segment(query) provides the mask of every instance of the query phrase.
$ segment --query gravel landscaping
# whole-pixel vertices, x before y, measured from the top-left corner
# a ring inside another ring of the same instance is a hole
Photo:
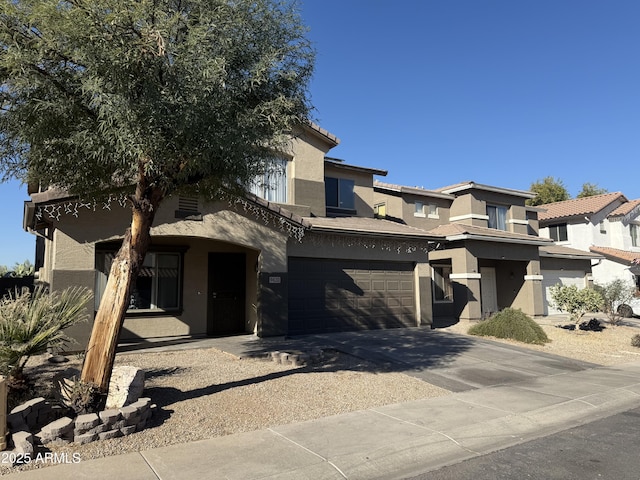
[[[322,362],[308,367],[297,367],[256,359],[240,359],[215,349],[209,348],[156,353],[136,353],[118,354],[115,364],[136,366],[145,370],[147,379],[144,395],[151,398],[158,407],[158,413],[150,422],[150,428],[124,437],[81,445],[68,444],[51,447],[52,452],[86,460],[254,430],[406,401],[448,395],[448,391],[401,373],[380,371],[377,366],[338,352],[329,351]],[[556,327],[558,320],[546,318],[539,322],[552,341],[544,346],[517,344],[525,347],[604,365],[640,361],[640,349],[631,345],[631,336],[640,332],[640,328],[628,326],[609,327],[601,332],[568,331]],[[47,362],[44,357],[31,359],[26,371],[41,379],[50,378],[56,370],[81,365],[81,357],[71,357],[69,362],[58,366]],[[5,464],[0,465],[0,474],[26,469],[46,467],[50,463],[40,462],[16,467]],[[460,323],[443,330],[465,334],[470,324]]]

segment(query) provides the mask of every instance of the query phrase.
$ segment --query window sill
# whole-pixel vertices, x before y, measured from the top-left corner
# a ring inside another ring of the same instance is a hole
[[[414,212],[414,217],[426,218],[426,215],[424,213]]]

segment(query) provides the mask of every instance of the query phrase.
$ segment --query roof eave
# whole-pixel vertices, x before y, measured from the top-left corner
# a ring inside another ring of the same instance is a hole
[[[522,239],[502,237],[489,236],[473,234],[458,234],[454,235],[446,236],[446,240],[451,241],[469,240],[484,241],[503,243],[507,243],[542,246],[551,244],[553,240],[547,239]]]

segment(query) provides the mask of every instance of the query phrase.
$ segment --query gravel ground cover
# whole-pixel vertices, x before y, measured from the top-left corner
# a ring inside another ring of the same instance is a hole
[[[146,371],[145,394],[159,407],[159,413],[151,420],[151,427],[128,436],[82,445],[51,446],[51,451],[57,454],[79,455],[82,461],[106,456],[115,455],[260,429],[406,401],[448,395],[448,391],[401,373],[380,371],[375,365],[337,352],[325,352],[325,357],[321,364],[300,368],[257,359],[239,359],[218,350],[209,348],[157,353],[140,353],[118,354],[115,364],[136,366]],[[55,370],[82,365],[79,358],[58,366],[49,364],[41,357],[29,361],[39,373],[38,378],[51,378]],[[16,467],[0,464],[0,474],[21,470],[46,467],[47,463],[40,462]]]
[[[572,331],[561,328],[557,326],[571,324],[565,316],[557,316],[547,317],[537,320],[551,341],[544,345],[530,345],[509,340],[490,337],[494,341],[507,343],[552,354],[568,357],[601,365],[612,365],[636,361],[640,361],[640,348],[631,346],[631,340],[633,336],[640,333],[640,323],[612,326],[607,323],[602,316],[597,317],[606,328],[601,332],[577,330]],[[472,323],[463,321],[442,330],[465,334]],[[584,320],[590,320],[593,316],[586,316]]]
[[[126,437],[91,443],[83,446],[69,445],[51,447],[53,453],[78,454],[82,461],[105,456],[115,455],[249,431],[406,401],[448,395],[450,392],[401,373],[380,371],[375,365],[338,352],[326,352],[324,361],[316,365],[300,368],[257,359],[240,359],[215,349],[195,349],[169,352],[117,354],[116,364],[136,366],[146,371],[145,395],[160,407],[149,428]],[[567,322],[553,317],[540,320],[540,324],[552,341],[544,346],[529,345],[498,339],[494,340],[604,365],[611,365],[640,360],[640,349],[631,345],[632,336],[640,332],[640,328],[629,326],[608,327],[602,332],[568,331],[555,326]],[[28,367],[42,381],[50,379],[55,371],[73,366],[81,367],[81,359],[73,356],[70,362],[60,365],[51,364],[43,356],[30,360]],[[15,467],[1,463],[0,474],[26,469],[47,467],[47,462]],[[465,334],[471,324],[460,322],[444,330]]]

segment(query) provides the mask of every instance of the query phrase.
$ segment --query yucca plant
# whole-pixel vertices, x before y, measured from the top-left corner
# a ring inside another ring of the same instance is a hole
[[[9,384],[23,380],[25,364],[31,356],[45,353],[48,347],[60,347],[69,340],[62,330],[89,318],[85,306],[91,298],[92,294],[87,288],[72,287],[60,292],[49,293],[46,288],[38,286],[32,293],[25,289],[0,300],[0,373],[9,376]]]

